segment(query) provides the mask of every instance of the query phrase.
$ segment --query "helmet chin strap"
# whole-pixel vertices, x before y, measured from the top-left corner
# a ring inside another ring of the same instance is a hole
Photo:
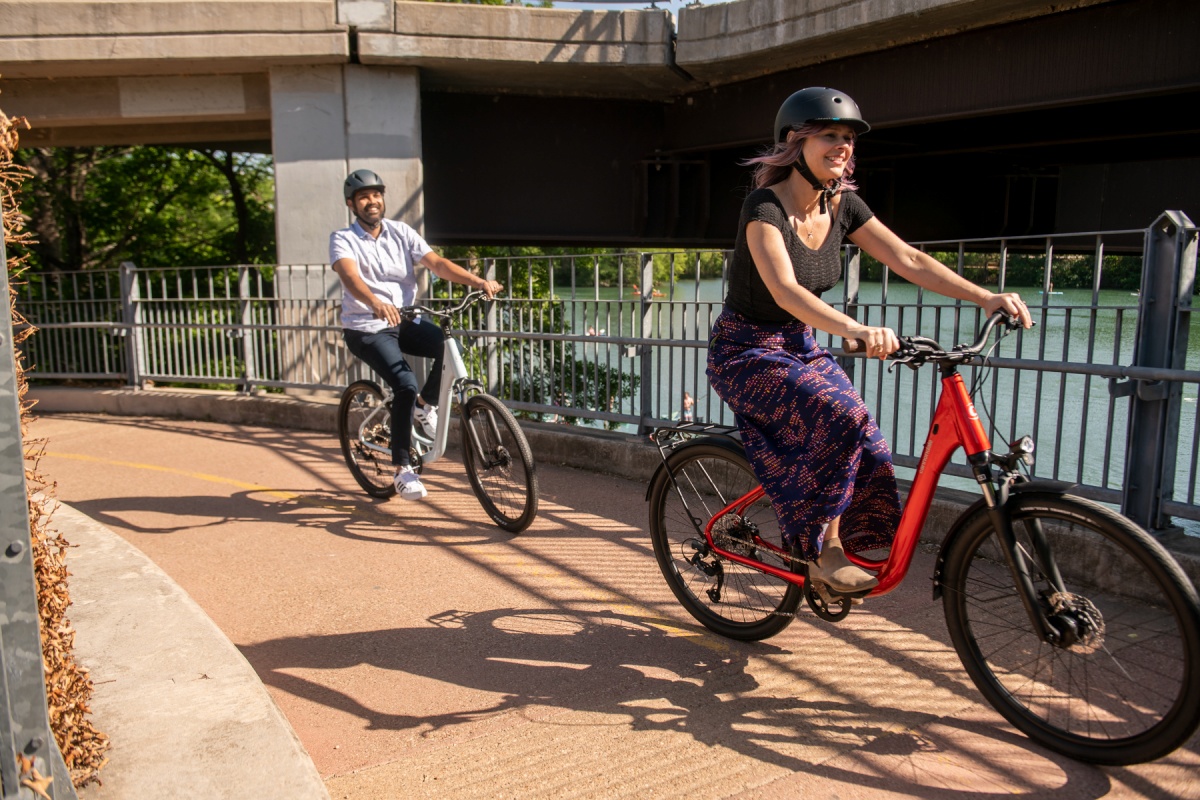
[[[822,184],[808,166],[802,153],[800,157],[793,163],[793,167],[803,178],[809,182],[811,187],[820,193],[819,213],[823,214],[827,213],[829,200],[838,193],[841,183],[841,179],[834,179],[831,185]]]

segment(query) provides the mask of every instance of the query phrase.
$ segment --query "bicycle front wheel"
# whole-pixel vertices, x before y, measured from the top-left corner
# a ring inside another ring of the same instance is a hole
[[[390,410],[379,387],[368,381],[359,381],[350,385],[342,395],[338,412],[338,429],[342,453],[349,469],[358,484],[370,495],[377,498],[388,499],[396,493],[393,481],[394,468],[391,464],[390,451]]]
[[[473,490],[487,514],[501,528],[512,533],[520,533],[532,523],[538,508],[538,488],[535,467],[530,447],[514,416],[498,399],[486,394],[476,394],[467,399],[462,408],[462,444],[465,468]]]
[[[1184,743],[1200,724],[1200,609],[1195,588],[1163,547],[1129,520],[1096,503],[1060,494],[1015,495],[1008,505],[1018,549],[1028,564],[1041,611],[1063,635],[1058,643],[1049,643],[1034,629],[1018,593],[999,536],[985,513],[974,517],[952,543],[945,559],[943,600],[951,639],[970,677],[989,702],[1016,727],[1046,747],[1081,761],[1111,765],[1141,763],[1166,755]],[[1035,538],[1040,530],[1049,546],[1038,548]],[[1052,584],[1055,569],[1061,574],[1061,588]]]
[[[725,506],[759,486],[744,455],[734,447],[702,439],[679,448],[668,457],[665,470],[660,471],[650,489],[650,530],[657,562],[674,595],[695,619],[717,634],[743,641],[761,640],[779,633],[791,622],[802,597],[802,589],[783,580],[716,555],[709,546],[703,532],[706,525]],[[740,515],[730,514],[713,525],[722,548],[791,570],[788,558],[759,544],[759,540],[783,549],[778,521],[770,501],[765,496]]]

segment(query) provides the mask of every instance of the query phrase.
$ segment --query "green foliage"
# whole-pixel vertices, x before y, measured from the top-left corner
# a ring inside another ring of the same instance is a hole
[[[488,346],[494,346],[499,368],[498,373],[488,376],[498,384],[501,397],[524,402],[605,411],[617,408],[623,399],[637,397],[641,378],[592,358],[581,357],[579,343],[515,339],[479,341],[477,346],[463,353],[464,361],[474,375],[487,374]],[[535,331],[539,333],[570,333],[569,309],[560,299],[547,296],[548,283],[543,272],[534,271],[535,296],[503,304],[498,328],[503,331]],[[450,326],[465,329],[482,326],[482,320],[469,318],[456,319]],[[514,276],[522,279],[519,286],[528,287],[529,273],[513,269]],[[545,421],[547,415],[518,411],[517,416]],[[451,285],[451,297],[461,297],[466,287]],[[563,421],[569,424],[579,424],[581,418],[564,414]],[[606,427],[613,430],[620,424],[607,420]],[[526,270],[534,260],[525,259]]]
[[[62,271],[117,267],[123,260],[150,267],[269,263],[275,261],[273,164],[269,156],[212,150],[149,146],[145,147],[38,148],[18,150],[18,160],[37,177],[24,195],[22,206],[37,240],[28,252],[33,271]]]
[[[507,285],[519,296],[548,297],[552,274],[555,295],[568,293],[574,276],[576,290],[581,291],[596,285],[605,289],[620,286],[630,289],[641,284],[642,266],[639,252],[617,248],[459,247],[448,247],[441,254],[481,271],[484,259],[496,259],[496,278]],[[651,256],[653,268],[653,284],[655,288],[668,286],[673,275],[677,282],[695,280],[698,269],[700,279],[720,279],[724,265],[724,254],[720,251],[675,250],[671,251],[655,251]],[[530,269],[533,269],[533,293],[529,291]]]
[[[1058,290],[1069,288],[1088,289],[1092,288],[1095,259],[1093,254],[1056,254],[1053,258],[1050,271],[1050,282]],[[1046,266],[1045,253],[1026,253],[1009,251],[1006,261],[1006,288],[1042,288]],[[1100,289],[1137,289],[1141,286],[1142,256],[1128,255],[1104,255]],[[963,254],[963,275],[969,280],[982,286],[997,287],[999,278],[1000,252],[971,252]],[[883,265],[863,252],[861,256],[861,280],[877,282],[882,279]],[[958,252],[930,251],[929,255],[952,270],[958,269]],[[888,281],[904,281],[893,272]]]

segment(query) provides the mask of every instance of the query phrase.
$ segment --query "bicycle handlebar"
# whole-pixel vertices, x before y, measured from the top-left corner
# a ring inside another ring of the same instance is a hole
[[[964,363],[979,356],[985,347],[996,325],[1002,322],[1007,330],[1015,330],[1021,326],[1018,317],[997,311],[986,320],[974,342],[970,345],[960,344],[947,351],[935,340],[920,336],[912,336],[900,337],[900,348],[888,356],[888,360],[908,364],[915,367],[928,362],[941,363]],[[843,339],[843,348],[847,354],[866,351],[866,343],[859,339]]]
[[[418,316],[427,315],[447,319],[486,297],[485,293],[480,290],[472,290],[467,293],[458,305],[445,309],[436,309],[420,305],[406,306],[399,309],[400,316],[408,321]]]

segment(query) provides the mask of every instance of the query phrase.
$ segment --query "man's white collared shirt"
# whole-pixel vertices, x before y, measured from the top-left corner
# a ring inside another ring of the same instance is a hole
[[[415,230],[403,222],[383,219],[383,230],[377,239],[363,229],[357,220],[350,226],[332,233],[330,239],[330,264],[345,258],[355,261],[363,281],[376,296],[397,307],[413,304],[417,287],[415,267],[432,249]],[[343,328],[374,333],[387,327],[386,321],[376,318],[370,309],[343,287],[341,321]]]

